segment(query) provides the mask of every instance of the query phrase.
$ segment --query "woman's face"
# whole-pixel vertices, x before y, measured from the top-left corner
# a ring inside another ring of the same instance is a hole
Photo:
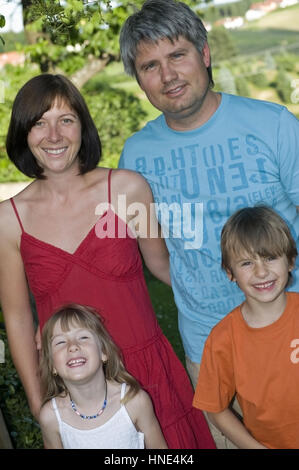
[[[29,148],[39,164],[44,170],[44,174],[65,172],[63,171],[74,167],[78,168],[79,164],[78,153],[81,146],[81,125],[79,117],[75,111],[65,102],[56,100],[53,104],[52,108],[45,112],[42,116],[33,126],[28,134],[27,140]]]

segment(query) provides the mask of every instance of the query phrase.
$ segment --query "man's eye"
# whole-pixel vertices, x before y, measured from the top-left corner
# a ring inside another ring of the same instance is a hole
[[[155,63],[149,63],[151,64],[147,64],[144,68],[145,72],[146,71],[152,70],[155,66]]]

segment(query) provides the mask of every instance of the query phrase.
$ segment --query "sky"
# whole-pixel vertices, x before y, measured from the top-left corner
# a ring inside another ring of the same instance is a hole
[[[22,14],[22,10],[21,6],[17,0],[13,0],[9,2],[4,0],[0,0],[0,14],[4,15],[6,20],[6,24],[4,28],[0,28],[0,34],[9,31],[19,32],[23,29]]]

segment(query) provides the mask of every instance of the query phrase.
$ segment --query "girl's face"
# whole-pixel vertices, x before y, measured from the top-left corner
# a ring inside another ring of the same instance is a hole
[[[102,362],[108,358],[102,351],[101,345],[97,337],[92,331],[77,324],[71,325],[69,330],[63,331],[61,327],[60,321],[57,321],[54,327],[51,342],[51,346],[53,366],[57,373],[65,383],[84,383],[102,369]]]
[[[29,133],[27,139],[28,145],[32,153],[35,157],[38,163],[44,170],[45,174],[52,172],[60,172],[74,165],[79,166],[78,155],[81,145],[81,125],[79,117],[73,109],[69,107],[67,103],[55,101],[51,109],[44,113],[40,119],[34,124]]]

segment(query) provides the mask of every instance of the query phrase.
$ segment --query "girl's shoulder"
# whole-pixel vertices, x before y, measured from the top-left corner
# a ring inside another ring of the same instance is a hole
[[[150,409],[150,411],[153,407],[152,402],[150,397],[146,391],[142,389],[140,389],[125,405],[128,412],[130,416],[133,421],[140,415],[140,412],[144,412],[146,409]],[[128,391],[127,389],[126,392]]]
[[[57,428],[58,424],[56,415],[54,409],[52,400],[47,401],[42,407],[40,411],[39,418],[39,422],[42,427],[53,428]]]
[[[61,414],[66,407],[66,401],[67,397],[62,396],[58,396],[53,399],[51,399],[44,404],[41,409],[40,414],[40,419],[44,421],[44,422],[48,422],[50,423],[53,421],[57,422],[56,412],[55,411],[55,407],[57,410],[59,415]]]

